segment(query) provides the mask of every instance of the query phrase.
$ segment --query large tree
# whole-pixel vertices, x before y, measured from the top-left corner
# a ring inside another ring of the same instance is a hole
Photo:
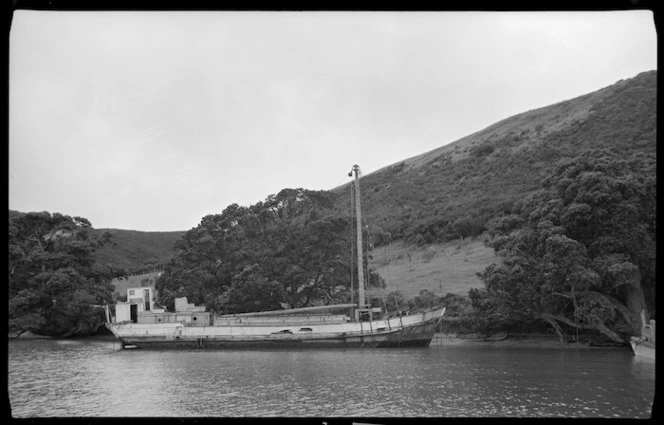
[[[109,283],[115,275],[114,270],[99,265],[95,259],[95,249],[109,240],[110,235],[105,234],[95,237],[88,220],[80,217],[71,217],[57,213],[42,212],[12,215],[9,220],[9,230],[8,293],[9,331],[21,333],[27,331],[42,335],[55,336],[72,336],[93,334],[105,321],[104,311],[99,306],[112,302],[113,286]]]
[[[349,219],[335,215],[333,207],[334,196],[331,192],[299,189],[286,189],[248,208],[232,204],[220,214],[210,215],[203,218],[200,225],[186,233],[175,245],[175,254],[158,281],[161,302],[170,308],[175,297],[187,296],[190,302],[203,303],[216,311],[228,313],[267,310],[281,307],[296,308],[317,304],[342,302],[349,300]]]
[[[490,225],[494,236],[492,246],[506,257],[503,265],[490,265],[479,275],[485,284],[486,297],[474,296],[477,305],[486,313],[513,320],[541,319],[549,323],[564,340],[566,327],[596,330],[616,342],[623,342],[631,335],[640,334],[640,312],[654,313],[655,269],[655,191],[655,158],[638,153],[627,159],[618,159],[605,151],[593,151],[561,164],[546,182],[545,189],[523,203],[521,216],[508,215]]]

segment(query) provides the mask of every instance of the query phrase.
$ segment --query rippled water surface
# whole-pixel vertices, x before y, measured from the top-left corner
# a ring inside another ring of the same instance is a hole
[[[531,349],[483,346],[457,346],[410,349],[383,349],[172,351],[123,350],[110,339],[62,340],[41,340],[13,340],[8,343],[8,378],[10,402],[13,417],[91,416],[95,417],[154,416],[194,417],[198,416],[377,417],[482,417],[486,416],[531,417],[599,417],[650,418],[655,390],[655,361],[635,357],[628,349]]]

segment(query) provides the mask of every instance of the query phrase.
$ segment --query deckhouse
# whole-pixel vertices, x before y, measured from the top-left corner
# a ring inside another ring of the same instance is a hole
[[[157,309],[154,309],[154,288],[150,287],[134,287],[130,288],[127,288],[127,302],[117,302],[115,310],[116,314],[116,322],[120,323],[121,322],[129,321],[137,323],[139,314],[146,312],[157,312]],[[163,312],[163,308],[159,311]]]
[[[135,287],[133,288],[127,288],[127,302],[116,302],[114,323],[129,322],[143,324],[172,323],[180,323],[192,326],[209,326],[211,323],[210,317],[211,313],[205,311],[205,306],[197,306],[187,302],[187,297],[175,298],[175,312],[167,312],[162,308],[155,308],[154,295],[154,288],[150,287]]]

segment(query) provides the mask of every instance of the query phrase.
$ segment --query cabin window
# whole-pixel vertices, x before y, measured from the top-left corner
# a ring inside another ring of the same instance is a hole
[[[133,290],[129,290],[129,294],[130,296],[134,296],[135,295],[135,291]]]
[[[312,332],[312,328],[302,328],[301,327],[300,332]]]
[[[197,317],[194,316],[193,319],[195,322],[197,319]]]

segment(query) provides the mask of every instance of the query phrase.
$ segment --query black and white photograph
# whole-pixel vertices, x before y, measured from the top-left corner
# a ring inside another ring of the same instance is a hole
[[[335,420],[376,425],[414,418],[584,418],[647,419],[655,416],[657,57],[656,13],[645,8],[534,11],[208,10],[66,10],[34,7],[12,10],[8,42],[8,401],[10,418],[289,418],[331,425]]]

